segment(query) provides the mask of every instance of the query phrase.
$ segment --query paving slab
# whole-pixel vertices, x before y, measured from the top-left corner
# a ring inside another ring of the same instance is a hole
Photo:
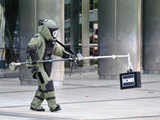
[[[61,111],[55,113],[51,113],[48,108],[46,101],[42,104],[46,110],[45,112],[37,112],[29,110],[30,103],[32,99],[37,88],[36,86],[20,86],[18,78],[0,78],[0,120],[44,120],[160,120],[160,79],[160,75],[143,75],[142,78],[142,87],[140,88],[128,89],[124,90],[120,90],[119,80],[102,80],[85,78],[77,79],[73,79],[65,80],[64,85],[56,88],[56,92],[57,102],[61,105],[62,109]]]

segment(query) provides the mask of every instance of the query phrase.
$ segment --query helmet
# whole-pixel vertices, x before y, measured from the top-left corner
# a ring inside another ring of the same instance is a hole
[[[51,19],[47,18],[43,18],[39,20],[39,26],[44,25],[48,28],[53,38],[56,38],[57,36],[57,30],[59,29],[55,21]]]
[[[55,21],[51,19],[47,18],[43,18],[39,20],[39,25],[45,25],[49,28],[59,29],[58,28],[58,27]]]

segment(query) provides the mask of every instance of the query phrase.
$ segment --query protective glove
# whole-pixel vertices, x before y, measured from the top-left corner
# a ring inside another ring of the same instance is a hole
[[[15,62],[13,62],[9,64],[9,68],[11,71],[15,71],[16,70],[18,66],[17,67]]]
[[[78,57],[75,55],[71,55],[71,59],[72,57],[71,61],[77,64],[78,62]]]

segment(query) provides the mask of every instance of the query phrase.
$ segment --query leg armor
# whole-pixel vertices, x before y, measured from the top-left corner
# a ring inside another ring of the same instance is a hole
[[[57,106],[56,102],[55,91],[53,83],[52,79],[51,81],[50,79],[44,68],[44,65],[42,64],[40,64],[37,72],[36,77],[38,79],[39,89],[38,91],[41,92],[41,95],[37,96],[36,94],[32,103],[32,105],[36,106],[34,107],[40,106],[40,105],[45,98],[47,102],[50,109],[54,111],[56,109],[57,111]],[[42,97],[43,99],[43,100],[41,99]]]
[[[44,110],[41,106],[41,105],[44,100],[44,93],[39,90],[41,89],[37,89],[37,90],[31,104],[31,109],[33,110],[40,111],[44,111]]]
[[[51,81],[47,81],[49,82],[45,85],[46,89],[46,92],[44,93],[46,101],[47,101],[49,108],[56,108],[57,104],[56,106],[56,100],[55,93],[53,85],[53,82]]]

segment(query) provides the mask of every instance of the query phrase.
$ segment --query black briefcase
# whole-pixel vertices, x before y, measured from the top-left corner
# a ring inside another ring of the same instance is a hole
[[[140,72],[130,72],[126,73],[121,73],[120,76],[120,87],[121,89],[134,88],[140,88],[141,86],[141,76]]]

